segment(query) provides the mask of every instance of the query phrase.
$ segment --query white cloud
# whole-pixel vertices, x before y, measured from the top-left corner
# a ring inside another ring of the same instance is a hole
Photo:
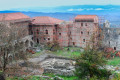
[[[89,9],[85,9],[88,10],[95,10],[92,8],[87,8]]]
[[[68,11],[74,11],[74,9],[68,9]]]
[[[80,8],[78,9],[69,9],[66,11],[83,11],[85,9]]]
[[[80,9],[82,8],[78,9],[75,10],[79,11],[83,11],[85,9]]]
[[[97,10],[103,10],[105,9],[99,8],[94,9]]]

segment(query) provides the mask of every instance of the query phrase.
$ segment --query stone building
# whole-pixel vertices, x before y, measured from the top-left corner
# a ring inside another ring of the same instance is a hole
[[[82,47],[84,48],[91,38],[91,36],[92,36],[94,32],[97,37],[98,31],[98,17],[95,15],[79,15],[75,17],[74,21],[70,22],[71,21],[67,21],[69,22],[61,20],[50,17],[34,17],[32,22],[30,26],[30,34],[34,35],[33,36],[34,41],[39,44],[44,44],[48,42],[51,42],[55,40],[59,42],[59,45],[63,47],[68,46],[73,46]]]
[[[17,27],[17,31],[16,32],[18,33],[15,33],[19,35],[19,39],[21,39],[21,41],[25,42],[27,46],[27,43],[30,47],[31,46],[30,43],[34,43],[33,42],[30,35],[29,34],[29,30],[28,30],[30,22],[32,21],[31,18],[21,13],[1,13],[0,16],[0,23],[4,23],[5,24],[9,27],[13,28],[14,30],[14,27]]]
[[[56,35],[60,34],[59,35],[62,33],[58,33],[58,28],[61,22],[62,24],[63,20],[60,20],[55,18],[44,16],[40,17],[34,17],[32,22],[30,26],[29,27],[30,35],[33,35],[33,40],[38,44],[46,44],[47,42],[51,42],[55,40],[58,40],[58,36]]]
[[[120,51],[120,28],[112,28],[110,27],[110,23],[107,21],[105,21],[103,28],[103,37],[104,35],[103,42],[103,47],[107,47],[112,48],[117,51]]]
[[[95,15],[77,15],[74,20],[72,24],[69,26],[69,29],[70,33],[69,31],[70,35],[69,37],[70,41],[70,46],[75,46],[84,48],[85,46],[86,48],[86,44],[90,41],[93,34],[94,33],[95,33],[96,39],[97,42],[98,31],[99,27],[98,26],[98,17]]]

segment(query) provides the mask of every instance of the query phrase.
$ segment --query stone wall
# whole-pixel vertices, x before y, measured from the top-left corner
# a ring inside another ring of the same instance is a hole
[[[115,50],[120,51],[120,28],[110,28],[104,27],[103,30],[103,35],[104,37],[103,42],[103,46],[106,47],[110,47],[114,49]]]
[[[41,62],[40,63],[41,67],[44,68],[44,73],[52,73],[60,75],[69,76],[73,76],[74,75],[75,67],[75,61],[73,60],[71,60],[67,58],[58,57],[52,56],[54,57],[50,56],[48,57],[44,60]]]

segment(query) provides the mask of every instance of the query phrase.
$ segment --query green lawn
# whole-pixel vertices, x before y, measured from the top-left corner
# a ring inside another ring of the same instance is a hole
[[[63,78],[65,80],[74,80],[78,78],[75,76],[63,76],[57,75],[58,76],[61,78]],[[51,77],[55,77],[56,75],[52,74],[43,74],[43,75]]]
[[[41,51],[42,52],[37,52],[34,54],[32,54],[32,57],[36,57],[42,55],[40,54],[48,53],[53,54],[59,56],[68,57],[69,58],[73,58],[77,56],[80,56],[81,52],[80,49],[82,48],[74,47],[69,47],[69,49],[68,51],[68,47],[65,47],[61,49],[56,51],[48,51],[47,49],[47,52]]]
[[[109,60],[108,60],[107,64],[110,65],[111,65],[115,66],[120,65],[120,57],[116,57],[116,58]]]
[[[53,52],[55,55],[60,56],[71,58],[78,56],[80,56],[81,52],[80,49],[82,48],[74,47],[69,47],[69,51],[68,49],[67,51],[68,47],[65,47],[61,50],[60,50]]]
[[[21,77],[8,78],[5,80],[47,80],[49,79],[42,78],[39,76],[30,76],[26,77],[23,78]],[[67,76],[57,76],[65,80],[74,80],[78,78],[74,76],[65,77]],[[50,78],[49,80],[54,80],[52,79],[51,78],[53,78],[57,75],[51,74],[43,74],[43,76],[49,76]]]

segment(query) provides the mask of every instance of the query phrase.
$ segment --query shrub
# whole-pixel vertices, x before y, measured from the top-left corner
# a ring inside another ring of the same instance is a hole
[[[111,74],[111,72],[107,71],[104,67],[104,66],[106,63],[106,61],[103,57],[103,55],[104,53],[95,49],[92,49],[88,46],[85,50],[80,56],[76,58],[76,70],[75,75],[79,77],[79,79],[88,78],[93,78],[95,76],[98,78],[106,78],[106,80],[108,79]]]
[[[46,46],[47,49],[51,51],[56,51],[60,49],[59,43],[56,41],[51,41],[53,42],[48,42]]]

